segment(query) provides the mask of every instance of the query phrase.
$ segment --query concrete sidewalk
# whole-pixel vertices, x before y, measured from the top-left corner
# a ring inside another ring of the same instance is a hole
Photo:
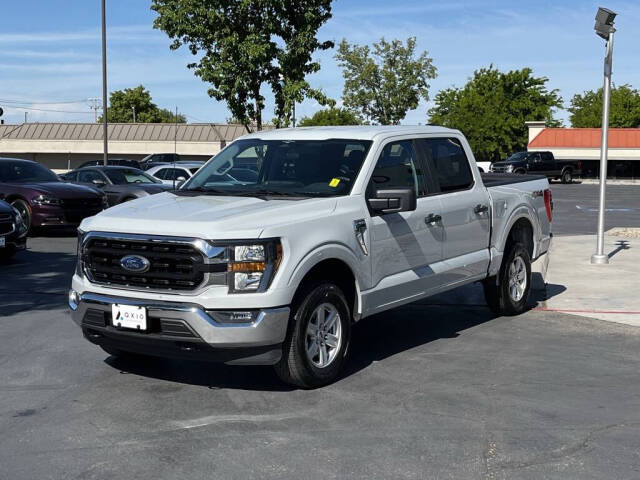
[[[592,235],[554,237],[550,253],[542,258],[534,264],[533,271],[541,273],[546,285],[534,284],[534,296],[540,299],[535,309],[560,312],[611,321],[640,327],[640,229],[614,229],[605,234],[605,251],[610,257],[610,263],[606,265],[590,265],[590,258],[596,247],[596,237]]]

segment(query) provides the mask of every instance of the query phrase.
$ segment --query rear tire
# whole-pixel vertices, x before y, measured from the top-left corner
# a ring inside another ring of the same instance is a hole
[[[321,281],[311,284],[302,291],[292,309],[288,331],[283,347],[282,359],[275,365],[275,371],[283,382],[302,388],[314,388],[326,385],[336,380],[345,361],[350,339],[351,313],[345,296],[339,286],[327,281]]]
[[[527,310],[527,303],[531,286],[531,261],[530,256],[523,244],[509,242],[498,275],[487,278],[483,283],[485,298],[490,309],[499,316],[505,315],[511,316],[520,314]]]
[[[569,184],[573,182],[572,173],[571,169],[567,169],[562,173],[561,182],[564,184]]]

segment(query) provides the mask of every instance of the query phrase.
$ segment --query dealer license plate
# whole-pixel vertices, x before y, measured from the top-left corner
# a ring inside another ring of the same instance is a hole
[[[119,328],[124,328],[138,330],[147,330],[147,315],[146,308],[137,306],[113,304],[112,307],[112,325]]]

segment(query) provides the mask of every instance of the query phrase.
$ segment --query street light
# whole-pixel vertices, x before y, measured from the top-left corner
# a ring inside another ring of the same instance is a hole
[[[106,50],[106,11],[105,0],[101,0],[101,7],[102,37],[102,62],[103,112],[103,143],[104,147],[103,158],[104,165],[107,166],[108,162],[108,140],[107,101],[107,73]]]
[[[600,7],[596,15],[594,28],[597,35],[606,40],[606,50],[604,62],[604,77],[603,100],[602,126],[601,143],[600,166],[600,192],[597,237],[597,248],[596,253],[591,256],[591,264],[609,264],[609,259],[608,255],[604,254],[604,231],[605,209],[605,201],[607,170],[608,150],[608,131],[612,64],[613,42],[615,29],[613,25],[616,13],[608,9]]]

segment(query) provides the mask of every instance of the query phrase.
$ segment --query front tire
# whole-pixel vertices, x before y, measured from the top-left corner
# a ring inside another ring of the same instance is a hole
[[[510,316],[517,315],[526,311],[531,285],[531,261],[529,253],[521,243],[510,243],[507,248],[498,276],[489,277],[483,283],[485,298],[490,309],[498,315],[505,315]]]
[[[573,182],[572,173],[572,172],[569,168],[562,173],[562,175],[561,180],[563,184],[569,184]]]
[[[26,228],[27,234],[31,231],[32,225],[32,212],[30,207],[27,202],[21,199],[16,199],[11,202],[11,205],[19,211],[23,219],[24,224]]]
[[[330,282],[323,281],[315,283],[304,289],[293,307],[287,336],[283,345],[282,359],[275,365],[276,374],[286,383],[303,388],[314,388],[328,384],[336,380],[344,363],[350,340],[351,314],[345,295],[338,286]]]

